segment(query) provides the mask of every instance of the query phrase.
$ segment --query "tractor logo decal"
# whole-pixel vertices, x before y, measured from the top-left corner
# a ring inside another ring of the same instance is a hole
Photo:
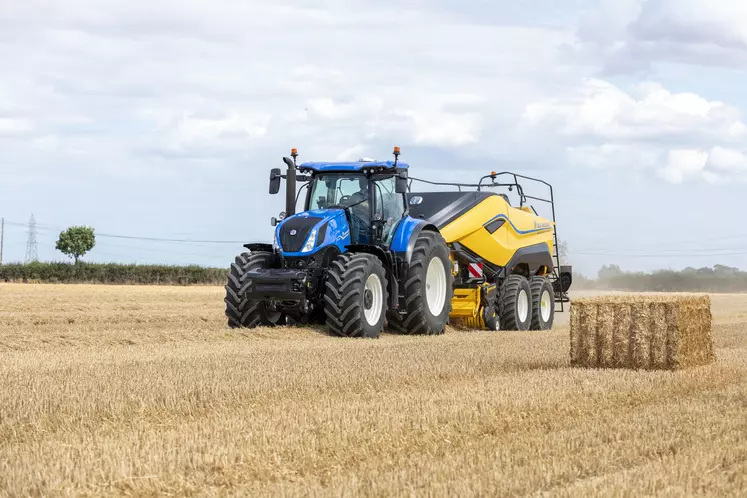
[[[349,231],[350,230],[346,231],[340,235],[338,236],[336,240],[339,241],[344,239],[349,235]]]
[[[297,234],[297,230],[294,229],[289,232],[289,233],[292,237],[293,236]]]

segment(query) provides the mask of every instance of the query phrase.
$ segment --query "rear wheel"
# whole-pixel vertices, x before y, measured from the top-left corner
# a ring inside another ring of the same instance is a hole
[[[520,275],[511,275],[504,282],[501,289],[500,300],[501,305],[500,322],[500,328],[503,330],[524,331],[529,330],[531,319],[531,309],[532,305],[531,292],[529,281],[524,277]]]
[[[332,262],[328,271],[324,296],[327,327],[332,334],[345,337],[359,337],[378,338],[383,328],[388,299],[386,273],[380,260],[371,254],[361,253],[343,253]]]
[[[446,324],[451,310],[451,302],[453,295],[453,278],[448,246],[443,238],[439,233],[431,231],[422,231],[417,237],[404,287],[404,292],[406,296],[406,315],[402,317],[400,330],[409,334],[435,335],[444,333]],[[399,324],[392,327],[397,329]]]
[[[270,309],[265,301],[255,300],[249,300],[245,298],[245,293],[251,286],[251,281],[248,277],[247,273],[253,270],[270,268],[274,259],[273,253],[261,251],[259,252],[245,252],[236,257],[235,261],[232,265],[225,288],[226,292],[225,300],[226,306],[225,314],[226,314],[229,328],[251,328],[259,326],[273,326],[287,323],[284,313]]]
[[[551,330],[554,318],[555,295],[552,283],[546,277],[534,276],[530,282],[532,301],[532,317],[530,330]]]

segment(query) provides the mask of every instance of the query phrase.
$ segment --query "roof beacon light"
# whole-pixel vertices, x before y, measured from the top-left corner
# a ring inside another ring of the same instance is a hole
[[[398,158],[400,154],[400,147],[395,145],[393,153],[395,157],[395,161],[394,164],[396,167],[398,160]]]
[[[297,148],[292,148],[291,151],[291,156],[293,157],[294,165],[296,165],[296,159],[298,156],[298,152]]]

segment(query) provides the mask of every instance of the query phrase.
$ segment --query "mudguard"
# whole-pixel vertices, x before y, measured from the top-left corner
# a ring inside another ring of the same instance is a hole
[[[437,232],[439,231],[436,226],[424,220],[414,218],[408,215],[399,222],[396,229],[390,245],[390,250],[394,252],[398,262],[403,263],[410,264],[416,241],[419,233],[423,230],[431,230]]]

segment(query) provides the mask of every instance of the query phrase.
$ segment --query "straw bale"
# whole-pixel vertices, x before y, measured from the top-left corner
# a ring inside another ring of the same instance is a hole
[[[715,361],[711,325],[712,319],[709,295],[625,295],[575,299],[571,304],[570,354],[572,366],[605,368],[660,369],[672,370],[709,364]]]

